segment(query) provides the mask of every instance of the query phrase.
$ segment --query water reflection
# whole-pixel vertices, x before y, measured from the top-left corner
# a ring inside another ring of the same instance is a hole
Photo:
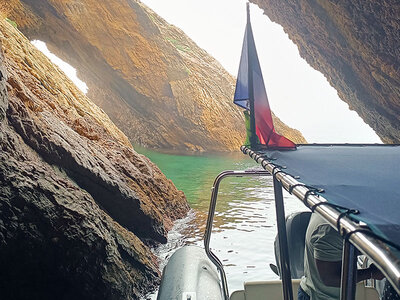
[[[230,291],[242,289],[244,281],[277,279],[276,275],[270,270],[269,264],[275,262],[273,245],[276,233],[276,220],[272,177],[258,177],[238,178],[230,177],[223,180],[220,186],[210,245],[213,251],[223,263],[228,280],[228,286]],[[154,251],[161,260],[161,269],[171,254],[178,248],[186,244],[203,245],[203,238],[211,194],[211,188],[216,175],[225,170],[241,170],[259,168],[257,164],[241,153],[227,155],[191,156],[184,156],[147,152],[146,155],[157,164],[164,173],[174,182],[177,187],[185,192],[192,210],[186,218],[177,222],[169,235],[167,244],[160,247]],[[284,195],[287,214],[305,209],[298,200],[286,193]]]

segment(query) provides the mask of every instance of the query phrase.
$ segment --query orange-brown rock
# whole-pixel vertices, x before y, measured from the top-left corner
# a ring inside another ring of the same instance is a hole
[[[355,1],[337,0],[333,1],[313,0],[290,0],[286,1],[268,0],[249,0],[260,6],[271,20],[282,25],[285,31],[298,47],[301,56],[306,59],[309,64],[324,74],[330,83],[338,92],[341,99],[349,104],[350,108],[358,113],[366,123],[370,125],[385,143],[400,143],[400,2],[396,0],[383,0],[379,1],[369,0]]]
[[[2,299],[139,299],[142,294],[156,285],[159,279],[157,261],[147,245],[166,241],[166,235],[174,220],[184,216],[188,209],[185,197],[148,159],[134,151],[126,136],[113,124],[107,115],[78,90],[72,82],[25,38],[19,31],[1,18],[0,23],[0,240],[0,294]]]
[[[31,39],[39,39],[45,41],[53,52],[76,67],[89,88],[88,96],[97,104],[102,107],[116,124],[129,138],[132,143],[154,148],[173,149],[197,151],[216,151],[237,150],[245,138],[244,120],[240,109],[232,104],[234,85],[234,78],[223,69],[221,65],[185,35],[182,31],[166,22],[138,1],[117,0],[107,1],[89,0],[85,1],[71,0],[67,1],[53,0],[0,0],[4,14],[17,22],[20,29]],[[304,142],[304,138],[296,131],[291,134]]]

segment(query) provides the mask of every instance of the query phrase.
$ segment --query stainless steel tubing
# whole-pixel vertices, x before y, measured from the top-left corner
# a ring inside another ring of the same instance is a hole
[[[398,293],[400,293],[400,261],[391,248],[381,241],[367,234],[361,232],[357,232],[350,235],[349,240],[358,250],[369,257],[382,272],[391,283]],[[341,218],[339,217],[340,212],[330,206],[324,205],[319,205],[314,209],[336,229],[336,221],[340,218],[339,225],[341,234],[355,231],[359,226],[346,216]],[[241,150],[262,165],[265,170],[272,172],[275,165],[255,152],[243,146]],[[287,190],[299,182],[286,173],[280,172],[275,177],[281,182],[283,187]],[[316,204],[322,202],[328,201],[321,196],[309,195],[305,204],[310,208]],[[308,189],[302,186],[297,186],[292,190],[292,194],[302,201],[305,197],[306,193]]]
[[[356,288],[357,272],[357,249],[347,240],[343,240],[343,256],[342,260],[341,283],[341,291],[340,300],[351,300],[355,299]]]
[[[221,261],[218,258],[210,249],[209,247],[215,209],[218,195],[219,185],[222,179],[226,177],[234,177],[257,176],[270,176],[270,172],[263,170],[248,170],[244,171],[225,171],[220,173],[216,178],[213,185],[212,190],[211,198],[204,239],[204,244],[206,253],[210,260],[215,264],[217,268],[220,273],[224,299],[229,300],[229,295],[226,277]]]

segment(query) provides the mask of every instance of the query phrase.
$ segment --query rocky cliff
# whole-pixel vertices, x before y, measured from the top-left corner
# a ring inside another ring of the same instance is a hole
[[[324,74],[330,83],[338,92],[341,99],[349,104],[350,108],[358,113],[366,123],[370,125],[385,143],[400,143],[400,2],[396,0],[383,0],[379,1],[369,0],[348,1],[344,0],[327,1],[321,0],[290,0],[286,1],[270,0],[249,0],[260,6],[271,20],[282,25],[285,31],[298,47],[301,56],[306,59],[309,64]]]
[[[31,39],[37,39],[45,41],[53,52],[77,68],[81,78],[86,82],[89,88],[88,96],[105,111],[115,123],[128,137],[132,143],[157,148],[199,151],[216,151],[237,150],[245,138],[244,120],[241,111],[232,104],[234,85],[234,78],[223,69],[219,63],[201,49],[180,30],[166,22],[137,0],[87,1],[74,0],[70,1],[48,0],[0,0],[1,8],[5,15],[17,22],[19,29]],[[281,126],[277,126],[277,131],[287,131],[299,142],[306,142],[300,133],[292,130],[280,122]]]
[[[144,292],[157,284],[159,277],[156,259],[147,245],[166,241],[166,234],[175,219],[184,216],[188,209],[184,195],[147,159],[134,151],[127,138],[111,121],[106,114],[81,93],[68,78],[43,55],[17,30],[1,16],[0,25],[0,254],[0,293],[2,299],[138,299]]]

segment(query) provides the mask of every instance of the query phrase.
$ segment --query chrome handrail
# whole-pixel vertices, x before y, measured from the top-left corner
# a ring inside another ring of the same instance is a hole
[[[263,170],[246,170],[244,171],[224,171],[219,174],[216,178],[213,185],[209,210],[206,227],[204,238],[205,251],[210,260],[215,264],[217,268],[220,273],[223,292],[223,296],[225,300],[229,300],[229,295],[227,283],[226,276],[223,265],[216,255],[211,251],[209,247],[213,221],[216,205],[218,195],[219,185],[222,179],[226,177],[234,177],[257,176],[271,176],[270,172]]]

